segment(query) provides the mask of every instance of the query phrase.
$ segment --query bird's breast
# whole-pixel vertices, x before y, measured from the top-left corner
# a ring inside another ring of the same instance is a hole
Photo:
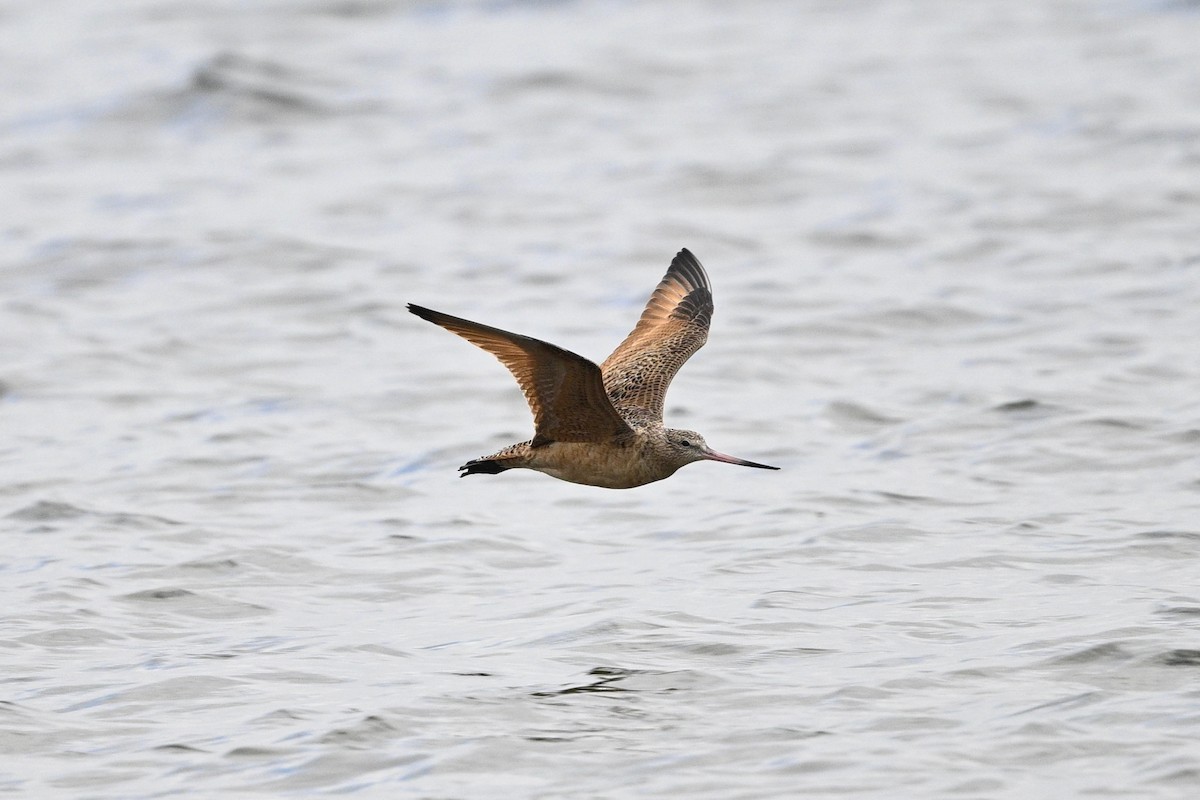
[[[632,488],[669,477],[677,469],[663,464],[649,454],[636,439],[626,444],[557,442],[533,449],[528,467],[565,481],[613,489]]]

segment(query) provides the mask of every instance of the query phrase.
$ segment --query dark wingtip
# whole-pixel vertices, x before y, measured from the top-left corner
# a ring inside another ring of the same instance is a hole
[[[692,266],[699,267],[700,263],[693,253],[686,247],[680,249],[672,261],[672,267],[679,267]]]
[[[676,272],[685,278],[693,288],[706,288],[712,290],[707,274],[699,261],[689,249],[685,247],[678,252],[672,261],[668,272]]]
[[[438,314],[430,309],[412,303],[408,303],[406,307],[408,311],[428,321],[432,321],[432,317]]]

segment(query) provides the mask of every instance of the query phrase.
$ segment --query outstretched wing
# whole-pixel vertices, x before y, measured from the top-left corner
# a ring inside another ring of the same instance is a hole
[[[585,358],[546,342],[477,323],[415,305],[409,304],[408,309],[416,315],[459,335],[498,358],[513,374],[525,395],[535,419],[534,447],[551,442],[605,442],[630,434],[631,428],[613,406],[606,393],[600,368]]]
[[[686,360],[706,342],[713,309],[711,287],[703,267],[689,250],[683,248],[674,258],[668,271],[651,296],[635,328],[600,367],[608,395],[616,408],[641,410],[661,421],[666,391],[671,381]]]

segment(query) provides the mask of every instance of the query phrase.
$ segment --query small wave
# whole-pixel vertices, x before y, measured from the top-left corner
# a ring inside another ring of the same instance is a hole
[[[253,58],[234,52],[220,52],[199,63],[187,77],[185,85],[178,88],[153,91],[118,106],[107,115],[109,122],[150,123],[194,123],[219,120],[257,124],[321,119],[373,110],[372,106],[359,99],[348,99],[350,93],[347,89],[324,75],[315,75],[281,62]]]

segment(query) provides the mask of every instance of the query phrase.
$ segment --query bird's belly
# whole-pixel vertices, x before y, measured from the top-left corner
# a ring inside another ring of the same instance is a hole
[[[666,478],[676,470],[666,471],[647,461],[638,447],[591,443],[556,442],[534,450],[528,467],[568,482],[614,489],[631,488]]]

